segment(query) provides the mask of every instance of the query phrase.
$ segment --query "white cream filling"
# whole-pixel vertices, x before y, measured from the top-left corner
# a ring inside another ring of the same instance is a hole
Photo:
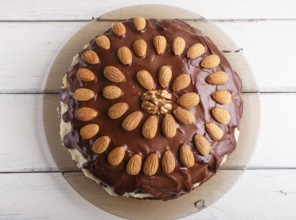
[[[109,186],[99,179],[94,176],[89,170],[85,169],[82,168],[84,163],[88,162],[87,161],[77,149],[68,149],[71,155],[72,159],[73,160],[77,162],[77,167],[82,169],[82,170],[86,177],[90,178],[91,179],[104,188],[106,192],[112,196],[118,196],[115,192],[113,187]],[[60,128],[60,134],[62,141],[64,137],[64,136],[71,131],[72,127],[70,122],[64,122],[62,118],[61,117]],[[146,193],[140,193],[130,192],[122,195],[122,196],[129,197],[137,198],[141,199],[154,197],[153,195]],[[61,102],[60,101],[61,111],[61,115],[66,112],[67,112],[68,108],[68,107],[65,103]],[[63,89],[69,87],[69,83],[68,83],[66,75],[63,78],[63,83],[62,87]],[[73,58],[72,62],[71,67],[77,63],[78,61],[78,54],[76,54]],[[239,136],[239,131],[236,127],[234,134],[237,141]],[[225,162],[227,158],[228,155],[225,155],[220,165],[222,166]],[[193,189],[194,189],[200,185],[200,182],[193,184]],[[86,49],[89,45],[90,44],[86,44],[82,49]]]

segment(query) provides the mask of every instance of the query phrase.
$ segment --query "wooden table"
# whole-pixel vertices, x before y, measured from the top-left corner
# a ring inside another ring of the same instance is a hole
[[[0,100],[1,104],[0,115],[0,141],[1,145],[0,158],[0,219],[120,219],[95,207],[80,197],[68,184],[59,172],[50,153],[43,129],[43,98],[50,100],[57,96],[58,89],[45,90],[46,77],[50,66],[60,49],[70,36],[94,17],[119,7],[138,4],[139,1],[132,0],[121,2],[114,0],[102,1],[54,0],[50,1],[26,0],[7,1],[0,0],[0,78]],[[184,219],[295,219],[296,187],[296,145],[294,137],[295,133],[296,81],[295,65],[296,59],[296,5],[294,0],[275,1],[233,0],[208,1],[204,0],[189,0],[185,1],[171,0],[161,3],[182,7],[193,11],[213,21],[228,34],[243,49],[257,79],[262,105],[261,128],[257,149],[247,169],[237,184],[220,200],[208,208]],[[255,92],[255,88],[246,84],[244,91],[250,93]],[[155,0],[140,2],[142,3],[160,3]],[[62,67],[70,63],[60,63]]]

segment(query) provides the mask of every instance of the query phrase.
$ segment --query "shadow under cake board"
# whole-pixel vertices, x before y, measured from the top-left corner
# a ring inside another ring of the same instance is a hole
[[[243,116],[240,126],[240,135],[235,152],[231,154],[226,162],[218,173],[205,183],[190,193],[173,200],[164,202],[155,200],[138,200],[130,198],[109,196],[101,187],[86,177],[76,166],[76,162],[72,161],[70,155],[64,146],[62,146],[59,134],[59,124],[60,120],[56,110],[59,104],[59,95],[44,95],[43,106],[45,135],[52,154],[59,169],[69,184],[84,198],[96,206],[108,212],[118,216],[130,219],[174,219],[189,215],[201,210],[221,198],[234,184],[242,174],[254,150],[259,130],[260,114],[259,96],[254,77],[239,47],[220,29],[214,24],[204,19],[200,16],[194,13],[177,7],[158,5],[141,5],[118,9],[103,15],[94,21],[88,23],[72,36],[60,51],[53,63],[50,71],[47,77],[45,91],[58,91],[62,83],[62,79],[72,61],[73,56],[86,44],[93,38],[107,30],[111,25],[113,20],[118,20],[127,19],[131,17],[142,16],[148,18],[171,19],[175,17],[185,20],[192,26],[199,29],[213,40],[220,50],[225,51],[224,54],[230,62],[233,68],[237,71],[243,82],[247,81],[254,89],[253,93],[243,93],[244,109]],[[61,63],[67,63],[67,65],[61,65]]]

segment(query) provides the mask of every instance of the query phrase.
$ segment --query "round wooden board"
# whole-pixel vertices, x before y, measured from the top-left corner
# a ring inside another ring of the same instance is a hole
[[[59,104],[59,100],[57,96],[55,107],[47,102],[46,95],[44,99],[44,127],[48,143],[54,158],[61,172],[70,185],[82,196],[87,200],[96,206],[106,211],[115,215],[130,219],[175,219],[192,214],[201,210],[215,202],[229,191],[242,174],[254,150],[259,129],[260,115],[259,94],[250,96],[246,93],[243,94],[244,106],[244,112],[240,127],[240,135],[235,152],[231,154],[221,170],[208,181],[190,193],[173,200],[168,201],[146,200],[139,200],[122,197],[114,197],[110,196],[98,185],[91,180],[85,177],[83,173],[76,167],[76,163],[71,160],[70,155],[61,143],[59,135],[59,118],[56,109]],[[108,29],[114,20],[123,20],[141,15],[147,18],[172,19],[177,17],[184,20],[194,27],[198,28],[206,35],[210,37],[229,60],[233,68],[237,71],[243,82],[248,81],[256,88],[254,77],[242,53],[241,49],[220,29],[215,24],[192,12],[179,8],[161,5],[139,5],[118,9],[103,15],[94,21],[87,24],[71,37],[60,51],[53,63],[46,84],[46,88],[56,87],[55,85],[61,85],[62,79],[67,70],[59,67],[60,60],[68,60],[69,66],[75,53],[81,50],[83,46],[89,42],[89,40]]]

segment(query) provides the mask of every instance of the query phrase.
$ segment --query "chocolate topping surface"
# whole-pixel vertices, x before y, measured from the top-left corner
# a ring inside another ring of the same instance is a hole
[[[101,63],[95,64],[88,64],[82,57],[83,50],[79,53],[78,62],[68,70],[67,75],[69,86],[61,91],[61,101],[67,105],[68,109],[62,116],[62,120],[70,122],[72,127],[71,132],[65,135],[63,142],[68,149],[77,149],[87,161],[83,166],[104,183],[112,187],[117,194],[121,195],[127,192],[148,193],[158,199],[166,200],[175,198],[184,193],[192,190],[195,183],[204,182],[214,174],[219,168],[224,156],[230,154],[235,149],[236,143],[234,131],[238,126],[242,113],[242,101],[240,95],[242,86],[239,78],[223,55],[209,38],[205,37],[201,32],[181,20],[163,21],[152,19],[146,20],[146,27],[138,32],[131,19],[123,23],[126,29],[125,35],[120,37],[114,34],[110,29],[103,34],[109,38],[111,44],[110,49],[103,49],[97,45],[95,39],[90,41],[89,49],[95,51]],[[185,125],[176,120],[177,131],[175,136],[171,138],[165,137],[161,128],[164,114],[152,114],[143,108],[142,95],[148,90],[141,86],[137,80],[136,73],[142,70],[148,71],[151,75],[155,84],[155,91],[163,90],[158,81],[158,71],[164,65],[170,66],[172,71],[172,78],[166,90],[171,94],[171,109],[166,112],[172,115],[174,110],[181,108],[190,111],[194,116],[194,123]],[[129,159],[135,154],[141,155],[144,163],[146,157],[152,153],[156,153],[160,165],[163,154],[168,150],[175,156],[175,169],[170,173],[165,173],[159,165],[155,174],[151,176],[144,174],[142,169],[137,175],[130,175],[125,171]],[[145,138],[142,133],[142,128],[145,122],[152,115],[156,115],[158,128],[155,137],[151,139]],[[122,123],[129,114],[136,111],[141,111],[143,115],[137,127],[131,131],[125,131],[122,127]],[[197,106],[184,108],[177,103],[178,98],[190,91],[199,94],[200,100]],[[211,143],[211,153],[205,156],[199,153],[194,144],[194,137],[197,133],[202,135]],[[104,76],[103,71],[106,66],[113,66],[119,69],[125,76],[126,80],[119,83],[112,82]],[[180,147],[184,144],[188,144],[194,156],[194,165],[190,167],[184,166],[180,159]],[[108,115],[108,109],[114,104],[119,102],[128,103],[128,108],[121,118],[111,119]],[[118,166],[109,165],[108,160],[109,153],[118,146],[123,146],[125,150],[124,158]],[[211,114],[211,108],[218,107],[228,111],[231,117],[229,123],[225,125],[216,121]],[[183,73],[188,74],[191,80],[189,86],[179,91],[173,91],[172,84],[175,78]],[[227,73],[228,79],[224,85],[214,85],[207,83],[206,78],[212,73],[222,71]],[[93,119],[86,121],[77,120],[76,111],[82,107],[89,107],[99,112]],[[86,140],[80,136],[80,129],[87,124],[99,124],[99,131],[93,138]],[[93,143],[101,136],[110,136],[110,143],[105,151],[99,155],[92,150]],[[214,141],[205,128],[205,124],[210,122],[218,125],[224,133],[223,137],[218,141]],[[205,69],[200,66],[201,60],[212,54],[218,55],[221,61],[217,67],[210,69]],[[79,88],[86,88],[91,90],[95,93],[94,97],[87,101],[78,101],[73,97],[74,91]],[[124,66],[116,54],[120,47],[128,47],[132,52],[132,63]],[[192,59],[187,58],[186,52],[190,46],[200,42],[205,48],[205,52],[199,57]],[[165,52],[159,55],[154,51],[153,38],[158,35],[163,35],[167,41],[167,46]],[[210,94],[222,90],[231,92],[231,102],[221,105],[212,98]],[[138,57],[133,51],[133,42],[142,38],[148,44],[145,57]],[[119,87],[122,92],[119,98],[107,99],[102,95],[102,91],[105,87],[111,85]],[[186,44],[185,51],[177,57],[172,50],[172,42],[177,36],[184,39]],[[95,79],[91,81],[82,81],[76,74],[79,68],[87,68],[95,74]]]

